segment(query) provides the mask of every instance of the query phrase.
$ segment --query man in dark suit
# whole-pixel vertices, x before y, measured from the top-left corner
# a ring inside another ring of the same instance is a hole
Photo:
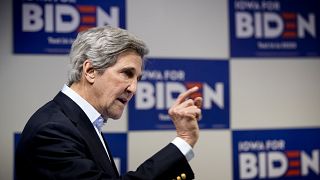
[[[108,118],[119,119],[125,107],[136,91],[137,83],[141,76],[144,63],[143,57],[147,54],[148,50],[144,42],[125,30],[108,26],[95,28],[79,33],[71,48],[70,57],[71,67],[68,82],[56,96],[53,100],[49,102],[31,116],[22,133],[21,138],[16,150],[15,163],[16,179],[78,179],[144,179],[148,180],[159,179],[194,179],[194,174],[188,162],[193,156],[192,148],[196,144],[199,134],[199,129],[197,121],[201,115],[200,108],[203,100],[199,97],[194,99],[188,98],[199,89],[195,87],[179,95],[175,103],[169,110],[169,114],[176,128],[177,136],[173,141],[139,166],[136,170],[119,176],[107,143],[101,133],[101,127]]]

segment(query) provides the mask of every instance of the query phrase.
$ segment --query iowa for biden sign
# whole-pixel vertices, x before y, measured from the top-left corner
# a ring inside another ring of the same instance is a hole
[[[306,180],[304,179],[313,180],[320,179],[320,155],[319,157],[320,149],[320,129],[314,128],[316,129],[309,129],[267,130],[234,131],[233,132],[233,137],[234,180],[243,179],[260,179],[293,180]]]
[[[320,1],[316,0],[299,1],[299,0],[244,0],[230,0],[229,5],[231,52],[231,56],[236,57],[247,57],[256,56],[263,57],[306,56],[319,56],[320,48],[319,30],[320,28]]]
[[[229,78],[228,74],[229,70],[229,66],[228,61],[214,60],[204,60],[162,59],[150,59],[147,63],[141,81],[138,83],[137,92],[135,96],[129,105],[129,130],[173,129],[174,127],[168,114],[168,110],[175,101],[179,94],[194,86],[197,86],[201,89],[193,96],[200,96],[203,98],[202,117],[199,123],[200,128],[206,129],[213,128],[229,128]]]
[[[69,52],[71,45],[75,38],[78,32],[92,27],[108,25],[112,26],[125,28],[125,0],[14,0],[13,3],[14,31],[14,53],[41,54],[65,54]]]

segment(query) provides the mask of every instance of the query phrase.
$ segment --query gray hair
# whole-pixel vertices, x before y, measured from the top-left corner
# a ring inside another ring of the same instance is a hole
[[[67,85],[69,86],[76,82],[80,81],[82,73],[82,66],[84,61],[88,59],[92,60],[92,65],[94,69],[98,71],[99,73],[103,73],[106,68],[113,66],[116,62],[119,55],[124,52],[128,50],[133,50],[137,52],[141,57],[144,62],[144,57],[149,51],[145,43],[134,35],[123,29],[111,27],[112,26],[104,26],[102,27],[92,28],[86,31],[80,32],[75,40],[72,45],[70,53],[70,67]]]

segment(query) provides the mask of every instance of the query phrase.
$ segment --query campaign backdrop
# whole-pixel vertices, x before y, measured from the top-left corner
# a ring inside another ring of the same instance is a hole
[[[320,166],[320,129],[307,129],[291,129],[249,130],[233,131],[232,135],[234,168],[234,180],[245,179],[270,179],[293,180],[299,180],[303,179],[314,180],[319,179]]]
[[[21,54],[65,54],[69,53],[70,47],[76,36],[81,31],[92,27],[110,25],[112,26],[126,28],[125,13],[125,0],[78,0],[56,1],[23,0],[22,0],[13,0],[13,5],[14,53]]]
[[[271,1],[251,0],[229,0],[230,35],[231,45],[230,49],[232,57],[296,57],[300,56],[309,57],[320,56],[320,10],[320,1],[316,0],[301,1],[297,0],[275,0]]]
[[[224,129],[229,128],[229,63],[225,60],[212,60],[190,59],[177,59],[151,58],[146,61],[146,66],[143,72],[141,80],[138,84],[136,94],[129,103],[129,130],[153,130],[174,129],[174,126],[168,114],[168,110],[173,104],[179,94],[195,86],[199,86],[199,91],[191,95],[191,99],[199,96],[203,98],[202,117],[199,122],[199,127],[202,129]]]
[[[42,0],[2,0],[0,6],[2,19],[0,58],[0,100],[1,104],[0,113],[0,167],[0,179],[14,179],[14,149],[25,123],[35,110],[54,97],[66,81],[66,70],[70,46],[79,32],[90,27],[108,25],[125,28],[145,41],[150,49],[148,60],[136,93],[118,121],[109,121],[103,130],[120,173],[134,170],[143,162],[171,141],[176,135],[173,125],[168,115],[168,109],[177,97],[179,93],[195,85],[201,89],[190,97],[202,96],[204,100],[202,116],[199,125],[201,129],[199,141],[195,147],[195,157],[190,163],[198,180],[219,179],[223,180],[240,179],[287,179],[300,180],[309,179],[316,180],[320,179],[319,161],[320,95],[320,42],[319,38],[320,30],[320,0],[294,0],[174,0]]]

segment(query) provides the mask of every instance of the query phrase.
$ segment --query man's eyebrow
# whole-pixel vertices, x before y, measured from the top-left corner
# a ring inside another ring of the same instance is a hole
[[[136,69],[133,67],[125,67],[121,70],[124,72],[125,71],[130,71],[134,73],[136,73]],[[137,77],[138,81],[141,80],[142,74],[139,74]]]
[[[136,69],[133,67],[124,67],[120,70],[123,71],[129,71],[136,72]]]

